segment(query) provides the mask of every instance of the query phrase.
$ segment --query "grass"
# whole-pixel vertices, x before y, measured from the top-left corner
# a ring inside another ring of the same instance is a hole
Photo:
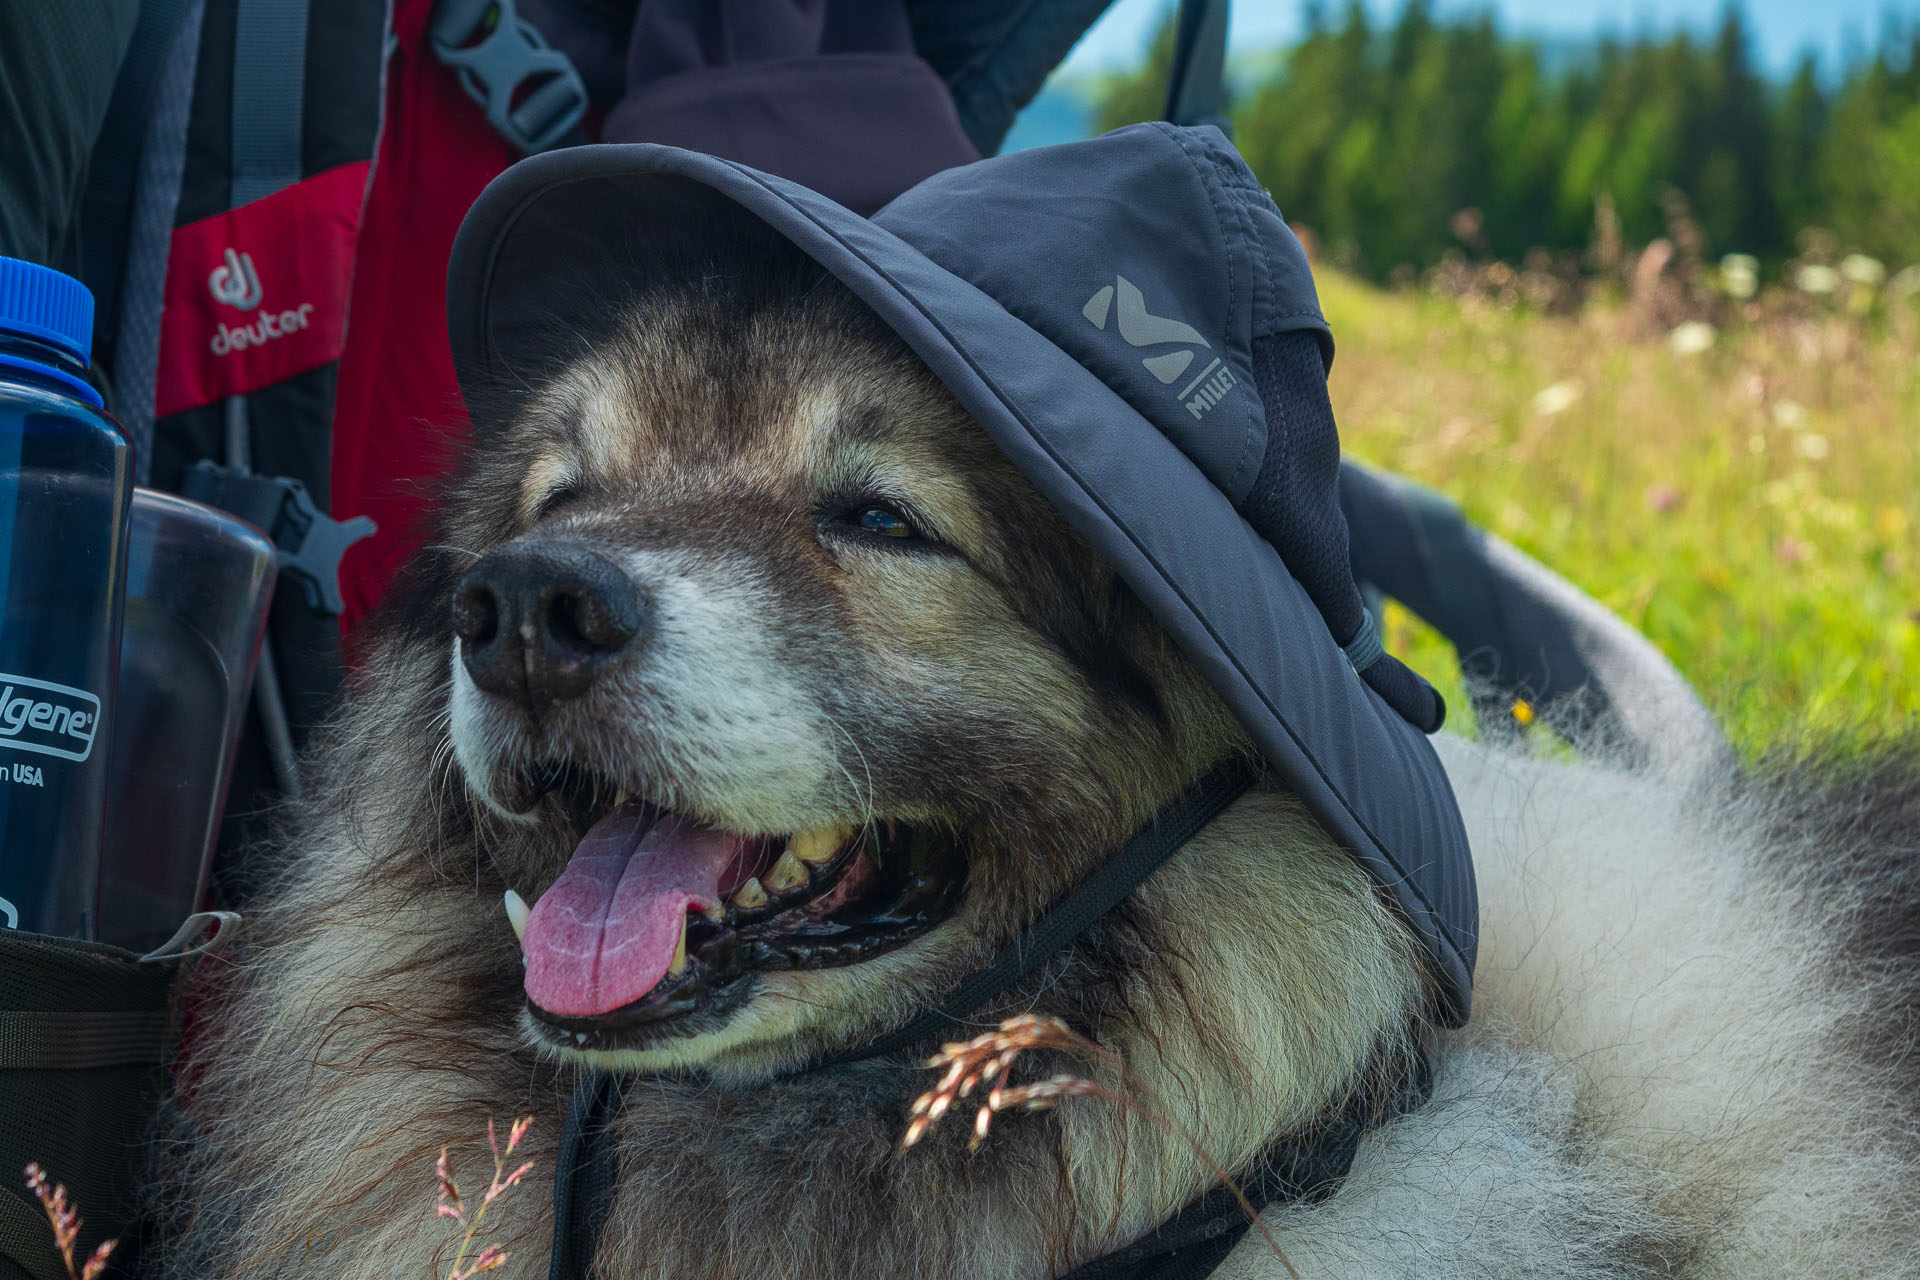
[[[1920,704],[1920,297],[1874,305],[1858,316],[1843,305],[1754,306],[1693,353],[1615,299],[1591,302],[1573,315],[1549,315],[1491,298],[1375,288],[1323,268],[1316,273],[1339,349],[1330,386],[1347,454],[1397,471],[1450,495],[1473,518],[1571,579],[1647,634],[1689,677],[1747,755],[1788,741],[1856,742],[1914,726]],[[1452,707],[1463,706],[1451,648],[1397,608],[1386,619],[1389,645],[1441,685]]]

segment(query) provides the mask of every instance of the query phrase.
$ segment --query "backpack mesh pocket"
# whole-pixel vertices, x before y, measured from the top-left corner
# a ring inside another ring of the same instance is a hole
[[[165,1065],[175,964],[141,962],[131,952],[103,944],[0,930],[0,1280],[66,1280],[45,1214],[26,1188],[25,1165],[36,1161],[54,1183],[65,1184],[83,1220],[76,1259],[107,1239],[123,1236],[133,1222],[137,1175],[167,1081]]]

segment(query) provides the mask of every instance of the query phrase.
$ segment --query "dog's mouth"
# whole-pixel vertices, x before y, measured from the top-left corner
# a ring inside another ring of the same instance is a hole
[[[550,791],[583,834],[563,873],[532,907],[522,930],[527,1005],[537,1025],[554,1044],[606,1050],[652,1040],[674,1020],[720,1002],[749,975],[768,970],[819,969],[859,963],[922,934],[950,915],[964,880],[964,863],[952,839],[906,823],[879,822],[864,828],[837,826],[777,835],[731,833],[614,791],[576,769],[556,770]]]

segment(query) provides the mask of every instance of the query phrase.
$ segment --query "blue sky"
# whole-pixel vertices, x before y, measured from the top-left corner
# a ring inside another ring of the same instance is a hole
[[[1744,0],[1763,66],[1774,72],[1789,70],[1802,49],[1812,48],[1832,71],[1854,47],[1872,43],[1881,31],[1885,14],[1895,14],[1910,23],[1920,18],[1920,0]],[[1717,24],[1725,0],[1499,0],[1436,0],[1439,13],[1473,12],[1490,7],[1508,32],[1551,38],[1582,37],[1609,30],[1624,35],[1647,29],[1665,32],[1679,25],[1707,31]],[[1136,62],[1160,16],[1170,7],[1170,0],[1118,0],[1079,44],[1063,69],[1068,74],[1106,70]],[[1234,51],[1254,50],[1287,42],[1299,33],[1304,5],[1300,0],[1232,0],[1230,39]],[[1399,11],[1399,0],[1366,0],[1370,9],[1386,18]],[[1335,15],[1344,7],[1344,0],[1323,0],[1323,9]]]

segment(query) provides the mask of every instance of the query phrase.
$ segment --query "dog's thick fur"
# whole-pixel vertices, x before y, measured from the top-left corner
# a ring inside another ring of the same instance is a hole
[[[620,1187],[595,1274],[612,1279],[934,1276],[1018,1280],[1056,1275],[1135,1236],[1209,1186],[1207,1165],[1157,1125],[1097,1099],[1002,1118],[975,1154],[958,1119],[906,1156],[894,1154],[910,1099],[932,1081],[905,1056],[797,1077],[788,1069],[901,1024],[983,960],[1190,781],[1246,744],[1228,715],[1136,601],[888,333],[820,273],[769,244],[748,271],[723,262],[630,301],[618,322],[510,398],[511,427],[479,446],[446,502],[445,526],[377,630],[338,728],[315,760],[323,781],[279,845],[280,868],[195,1065],[180,1143],[164,1159],[181,1197],[168,1274],[182,1278],[443,1276],[450,1232],[432,1213],[432,1167],[442,1143],[469,1177],[483,1169],[485,1123],[531,1112],[534,1175],[492,1210],[485,1236],[511,1250],[503,1278],[545,1274],[554,1143],[583,1059],[632,1077],[617,1137]],[[1912,1063],[1920,809],[1898,764],[1818,787],[1777,776],[1687,780],[1535,759],[1443,736],[1439,743],[1477,851],[1484,924],[1472,1026],[1439,1036],[1432,1101],[1369,1136],[1345,1185],[1322,1205],[1270,1209],[1267,1222],[1301,1276],[1920,1275],[1920,1089]],[[1380,895],[1279,787],[1253,791],[995,1012],[1053,1012],[1122,1054],[1153,1102],[1230,1168],[1372,1085],[1380,1062],[1407,1052],[1426,1001],[1417,947]],[[762,974],[745,1004],[641,1050],[595,1055],[556,1051],[522,1012],[520,956],[499,901],[509,887],[532,898],[559,875],[575,836],[554,808],[509,814],[531,763],[557,753],[585,761],[657,801],[732,830],[772,833],[888,817],[949,830],[969,861],[967,891],[951,920],[898,951],[846,968]],[[651,595],[657,624],[641,654],[538,722],[479,693],[460,666],[448,617],[452,586],[478,556],[518,536],[583,541],[616,561]],[[847,512],[878,499],[911,512],[927,539],[895,547],[857,530]],[[1266,1242],[1251,1233],[1219,1274],[1250,1279],[1285,1274]]]

